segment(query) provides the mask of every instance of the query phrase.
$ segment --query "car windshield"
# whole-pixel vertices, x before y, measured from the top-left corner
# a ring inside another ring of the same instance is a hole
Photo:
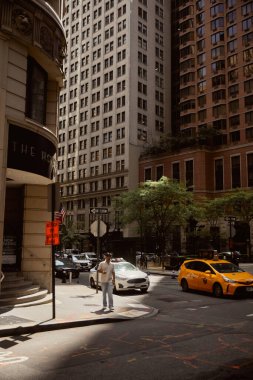
[[[94,253],[87,253],[86,255],[91,258],[96,258],[96,254]]]
[[[222,273],[230,273],[241,272],[245,272],[237,266],[232,263],[217,263],[215,264],[211,264],[211,265],[217,272]]]
[[[132,271],[136,271],[138,270],[135,266],[130,263],[126,262],[122,262],[120,263],[116,263],[114,264],[115,268],[115,272],[119,272]]]
[[[64,262],[60,261],[61,260],[57,260],[56,259],[55,264],[57,267],[64,266],[65,266]]]
[[[77,260],[86,260],[86,259],[85,255],[73,255],[73,259],[74,261]]]

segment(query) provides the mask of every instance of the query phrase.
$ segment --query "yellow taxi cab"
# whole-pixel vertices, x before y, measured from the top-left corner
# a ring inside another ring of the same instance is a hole
[[[186,291],[190,289],[212,293],[215,297],[222,297],[223,295],[236,296],[248,294],[253,295],[253,274],[246,272],[234,264],[225,260],[221,260],[217,257],[214,256],[213,259],[193,259],[184,261],[179,270],[178,281],[181,286],[183,291]]]

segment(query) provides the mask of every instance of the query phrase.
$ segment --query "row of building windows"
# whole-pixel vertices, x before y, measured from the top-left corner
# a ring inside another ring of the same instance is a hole
[[[230,161],[231,183],[231,188],[241,188],[241,170],[242,172],[241,163],[241,157],[238,155],[230,157]],[[214,161],[214,169],[215,191],[224,190],[224,172],[225,168],[224,159],[220,158]],[[189,191],[192,191],[194,187],[194,160],[186,160],[184,167],[184,181]],[[159,180],[164,174],[164,165],[159,165],[154,168],[150,167],[144,169],[144,181],[155,180]],[[247,162],[247,187],[253,187],[253,153],[246,154]],[[180,172],[180,162],[176,162],[171,164],[171,178],[178,181],[183,180]],[[155,170],[155,173],[152,172]],[[153,177],[155,174],[155,178]]]
[[[198,111],[196,116],[195,113],[190,113],[186,115],[181,116],[180,121],[182,125],[190,124],[196,122],[196,120],[199,122],[205,122],[207,119],[207,111],[206,109]],[[221,104],[212,108],[212,117],[219,119],[223,117],[227,117],[226,106]],[[232,127],[237,125],[239,126],[242,121],[243,115],[236,115],[228,118],[229,126]],[[246,112],[244,116],[244,120],[245,124],[249,126],[252,125],[252,111]],[[237,103],[232,103],[228,106],[230,106],[230,113],[234,113],[239,112],[239,107]],[[191,110],[191,107],[193,107],[193,102],[189,102],[189,104],[182,103],[186,110]],[[253,107],[252,102],[253,96],[251,99],[251,108]]]
[[[102,173],[100,173],[98,165],[92,166],[89,167],[89,171],[88,173],[88,168],[79,168],[76,174],[75,170],[69,171],[66,173],[61,173],[59,172],[58,176],[58,180],[63,183],[65,180],[69,180],[82,179],[99,175],[100,174],[111,174],[113,171],[112,167],[112,162],[107,162],[102,165]],[[123,160],[116,160],[115,165],[115,169],[116,173],[125,171],[125,160],[121,159]],[[64,161],[60,159],[58,166],[59,171],[64,169]]]
[[[120,188],[125,187],[125,179],[123,175],[119,177],[105,179],[101,181],[92,181],[85,183],[81,183],[77,185],[69,185],[62,187],[62,195],[65,196],[69,196],[88,193],[93,192],[95,192],[103,190],[108,190]]]

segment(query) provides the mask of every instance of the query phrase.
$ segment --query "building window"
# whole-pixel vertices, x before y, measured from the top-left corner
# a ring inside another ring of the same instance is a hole
[[[234,52],[236,50],[237,46],[237,40],[235,39],[233,40],[228,42],[227,45],[227,51],[230,53]]]
[[[240,131],[233,131],[235,132],[231,132],[230,135],[230,139],[231,143],[235,143],[240,141]]]
[[[253,32],[251,32],[247,34],[242,36],[243,47],[244,46],[249,46],[250,44],[253,40]]]
[[[159,181],[164,174],[164,172],[163,174],[164,169],[163,165],[160,165],[156,167],[156,181]]]
[[[186,186],[188,191],[193,191],[193,160],[187,160],[185,163],[185,176]]]
[[[253,79],[251,79],[244,82],[244,91],[247,93],[252,93],[253,91]]]
[[[251,96],[246,96],[244,99],[244,101],[245,107],[250,108],[252,108],[253,104],[253,95],[249,95]]]
[[[234,116],[229,118],[229,127],[231,128],[238,127],[240,124],[240,115],[236,115]]]
[[[48,78],[47,74],[41,66],[32,58],[28,57],[27,75],[26,98],[26,116],[29,118],[42,124],[45,124],[46,120],[46,102],[47,86]]]
[[[172,176],[173,180],[180,181],[180,167],[179,162],[175,162],[177,163],[173,163],[172,166]]]
[[[144,181],[148,181],[152,179],[152,172],[151,168],[145,168],[144,171]]]
[[[248,187],[253,187],[253,153],[251,153],[247,155],[247,165],[248,181]]]
[[[239,110],[239,100],[235,100],[230,102],[229,103],[229,112],[233,113],[237,113]]]
[[[215,160],[215,190],[223,190],[224,186],[223,179],[223,161],[222,159],[219,159]]]
[[[252,111],[245,113],[245,123],[248,125],[253,125],[253,111]]]
[[[238,95],[239,91],[239,86],[240,85],[236,84],[231,86],[228,88],[228,95],[231,97],[236,97]]]
[[[248,31],[252,28],[253,24],[253,17],[250,17],[242,21],[242,30],[244,31]]]
[[[240,156],[235,156],[231,158],[231,176],[232,184],[231,182],[232,188],[239,188],[241,187],[240,170]]]

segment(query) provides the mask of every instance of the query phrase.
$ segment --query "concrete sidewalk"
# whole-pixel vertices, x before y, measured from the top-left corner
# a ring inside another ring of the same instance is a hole
[[[0,337],[14,335],[67,328],[127,320],[138,318],[146,318],[157,314],[159,310],[143,304],[131,299],[131,296],[126,296],[114,295],[114,311],[102,310],[102,294],[100,290],[92,289],[87,286],[75,283],[56,284],[55,311],[55,317],[53,320],[53,303],[50,302],[38,305],[31,305],[11,307],[0,307]]]

